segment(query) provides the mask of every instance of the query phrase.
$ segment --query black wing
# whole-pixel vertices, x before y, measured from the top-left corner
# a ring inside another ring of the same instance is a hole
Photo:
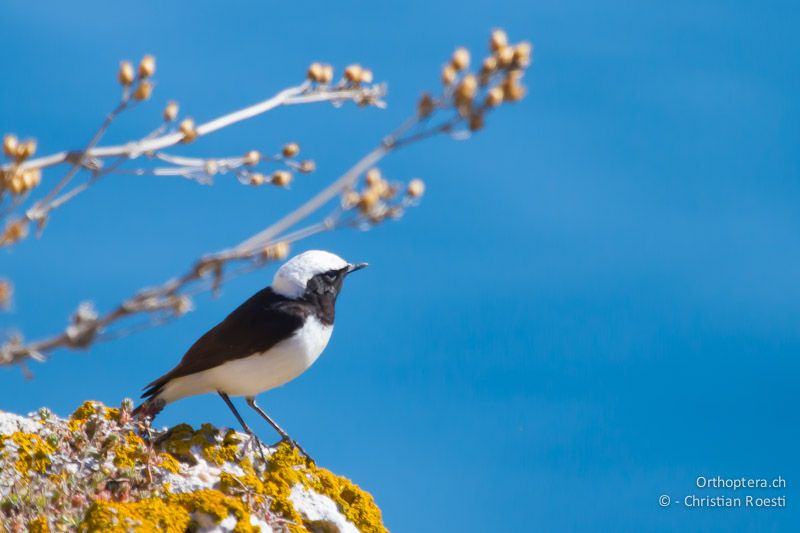
[[[156,396],[171,379],[203,371],[220,365],[229,360],[243,358],[256,353],[265,352],[282,340],[289,337],[304,324],[305,318],[313,312],[308,304],[302,301],[290,300],[275,293],[268,287],[257,293],[232,312],[220,323],[197,340],[186,353],[178,365],[169,372],[148,385],[142,397]]]

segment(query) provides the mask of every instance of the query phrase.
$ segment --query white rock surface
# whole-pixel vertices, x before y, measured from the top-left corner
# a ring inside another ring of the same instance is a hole
[[[330,526],[334,526],[337,529],[330,529],[342,533],[359,533],[359,530],[341,514],[335,502],[328,497],[311,491],[300,485],[295,485],[292,489],[289,498],[295,508],[303,517],[312,522],[323,522]]]
[[[29,433],[37,433],[41,425],[32,417],[24,417],[11,413],[0,411],[0,435],[10,435],[19,431]]]

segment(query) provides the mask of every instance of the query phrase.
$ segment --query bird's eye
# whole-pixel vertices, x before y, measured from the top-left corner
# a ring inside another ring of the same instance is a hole
[[[324,277],[325,277],[326,281],[333,283],[336,279],[336,274],[332,272],[327,272],[329,273],[326,273]]]

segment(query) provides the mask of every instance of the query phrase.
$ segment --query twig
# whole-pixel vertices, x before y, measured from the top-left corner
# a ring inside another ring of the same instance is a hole
[[[187,298],[206,291],[219,289],[222,283],[236,275],[262,267],[278,258],[269,256],[270,250],[280,243],[292,243],[318,233],[353,225],[351,220],[341,220],[335,213],[322,221],[293,232],[286,232],[300,221],[310,216],[344,191],[353,187],[357,179],[390,152],[411,143],[386,141],[370,152],[326,188],[277,222],[234,247],[200,258],[181,277],[171,280],[156,288],[141,290],[106,314],[98,317],[79,318],[80,311],[74,315],[72,324],[64,331],[52,337],[23,345],[19,339],[13,339],[0,347],[0,365],[20,363],[30,358],[43,360],[47,354],[58,348],[85,349],[96,341],[109,340],[164,323],[185,313],[191,305]],[[151,315],[155,313],[166,313],[124,330],[110,333],[103,331],[114,323],[138,314]],[[234,263],[244,263],[241,268],[225,277],[224,269]],[[411,142],[424,139],[431,135],[415,135]],[[205,284],[195,285],[199,280],[206,280]]]
[[[197,166],[199,161],[208,161],[161,154],[161,150],[186,142],[185,134],[179,131],[164,133],[165,123],[140,140],[120,145],[101,147],[96,146],[117,116],[123,111],[133,106],[127,90],[120,104],[107,116],[98,130],[84,149],[77,151],[65,151],[42,157],[4,165],[1,170],[9,171],[13,168],[20,172],[30,169],[41,169],[67,162],[72,164],[65,176],[41,199],[28,209],[24,216],[25,220],[38,222],[40,231],[52,211],[88,189],[101,178],[110,174],[126,162],[146,155],[166,160],[170,158],[192,161],[182,166]],[[195,139],[260,115],[281,106],[326,102],[338,103],[352,101],[383,107],[382,99],[386,93],[386,86],[382,84],[353,86],[342,82],[335,85],[313,85],[309,80],[298,85],[284,90],[266,100],[211,120],[195,127]],[[98,164],[90,179],[61,196],[57,196],[89,161],[97,160]],[[176,175],[198,180],[197,169],[136,169],[132,172],[138,175],[151,173],[155,175]],[[218,161],[228,168],[241,165],[241,158]],[[102,159],[117,158],[116,164],[110,167],[103,168]],[[5,213],[10,214],[16,204]]]
[[[319,86],[315,89],[310,89],[310,82],[305,82],[297,86],[286,89],[266,100],[245,108],[222,116],[202,124],[196,127],[197,137],[201,137],[237,123],[260,115],[281,106],[330,101],[337,102],[364,98],[372,99],[379,104],[387,91],[384,84],[351,88]],[[173,132],[153,138],[148,138],[120,145],[92,148],[83,152],[84,158],[103,158],[113,156],[125,156],[131,159],[135,158],[146,152],[155,152],[181,143],[185,136],[179,132]],[[63,151],[48,156],[27,160],[19,165],[19,169],[38,168],[42,169],[65,162],[73,152]],[[10,168],[11,164],[3,166],[4,171]],[[309,94],[302,94],[310,90]]]
[[[343,174],[303,204],[273,224],[231,248],[200,258],[182,275],[154,288],[140,290],[104,315],[98,316],[88,304],[82,304],[73,316],[71,325],[59,334],[27,344],[15,337],[0,347],[0,365],[25,364],[28,359],[43,360],[47,354],[58,348],[85,349],[97,341],[126,335],[179,317],[191,308],[191,297],[205,291],[218,291],[223,283],[233,277],[259,268],[286,255],[288,244],[318,233],[344,227],[371,227],[391,218],[396,218],[422,194],[425,185],[419,180],[410,181],[404,197],[397,199],[397,186],[387,183],[373,166],[393,151],[440,134],[447,134],[455,138],[464,138],[483,127],[485,114],[506,101],[518,101],[526,92],[519,82],[530,60],[531,45],[523,42],[515,47],[508,46],[504,32],[497,30],[492,35],[490,56],[484,60],[478,77],[467,70],[470,55],[463,49],[458,49],[442,73],[444,88],[438,100],[423,94],[415,114]],[[361,87],[351,79],[332,86],[320,85],[310,91],[310,82],[288,89],[265,101],[198,126],[196,135],[204,135],[280,106],[322,101],[337,102],[350,99],[363,103],[379,104],[385,90],[383,86]],[[79,161],[89,157],[119,157],[120,161],[145,154],[177,167],[176,173],[199,169],[209,161],[164,154],[159,151],[184,140],[183,133],[160,134],[156,129],[156,134],[126,145],[85,150]],[[294,231],[290,230],[320,210],[340,194],[343,203],[320,221]],[[105,330],[119,321],[138,315],[149,317],[147,321],[113,331]],[[50,156],[27,162],[40,166],[61,163],[67,156]],[[232,168],[241,164],[241,159],[218,159],[216,164]],[[453,111],[452,117],[436,123],[431,118],[442,111]],[[309,71],[313,79],[319,80],[320,65],[315,63]],[[366,185],[361,193],[355,191],[356,183],[363,174]],[[94,176],[103,175],[99,169]]]

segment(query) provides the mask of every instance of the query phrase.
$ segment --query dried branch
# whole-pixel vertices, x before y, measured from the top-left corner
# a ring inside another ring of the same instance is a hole
[[[27,223],[36,222],[41,232],[51,212],[86,190],[103,177],[112,173],[124,173],[180,176],[207,184],[213,175],[253,163],[244,158],[209,159],[181,158],[164,154],[162,150],[188,142],[283,106],[328,102],[338,106],[350,100],[362,106],[384,107],[385,84],[368,85],[345,77],[332,84],[332,68],[329,77],[310,79],[296,86],[288,88],[266,100],[195,126],[193,119],[184,119],[177,128],[172,127],[177,116],[177,103],[170,102],[164,112],[164,123],[146,137],[120,145],[97,147],[99,142],[117,117],[135,104],[150,97],[153,87],[151,77],[155,71],[155,59],[146,55],[140,64],[138,76],[134,75],[131,63],[123,62],[120,68],[119,77],[123,90],[121,101],[105,119],[90,141],[82,150],[61,152],[43,157],[30,159],[36,149],[35,141],[31,140],[20,144],[14,135],[7,135],[4,141],[4,153],[14,160],[0,168],[0,202],[9,192],[13,199],[12,205],[0,213],[0,218],[6,217],[24,201],[29,191],[40,184],[42,169],[65,163],[70,164],[69,170],[43,198],[37,201],[19,218],[10,223],[0,241],[0,245],[10,245],[27,236]],[[285,173],[274,174],[269,181],[261,174],[248,171],[236,172],[240,182],[255,185],[269,182],[285,187],[292,178]],[[172,167],[160,168],[119,169],[123,164],[143,156],[172,163]],[[312,161],[290,162],[291,156],[283,156],[288,167],[308,173],[315,168]],[[58,196],[81,170],[89,170],[90,176],[85,182]],[[248,155],[259,153],[251,150]]]
[[[386,84],[352,87],[341,83],[334,86],[314,85],[307,81],[299,85],[283,90],[271,98],[196,126],[196,139],[224,128],[265,113],[281,106],[295,105],[322,102],[342,103],[348,101],[353,101],[363,105],[364,102],[381,107],[385,106],[382,100],[386,93]],[[21,170],[36,168],[41,169],[77,159],[76,154],[83,154],[83,159],[96,159],[119,156],[134,159],[148,152],[154,152],[178,145],[184,141],[185,134],[181,132],[172,132],[153,138],[148,138],[119,145],[93,148],[79,152],[63,151],[43,157],[25,161],[16,167]],[[9,170],[14,164],[2,166],[2,170]]]
[[[104,315],[99,316],[90,303],[82,303],[63,332],[49,338],[23,345],[19,335],[0,347],[0,365],[20,363],[28,359],[44,362],[48,353],[58,348],[85,349],[96,341],[113,339],[138,331],[163,324],[184,314],[192,308],[192,296],[209,290],[218,291],[223,282],[286,257],[291,243],[319,233],[345,227],[370,227],[389,219],[399,217],[404,209],[411,206],[421,194],[413,187],[409,187],[405,195],[397,199],[398,185],[387,185],[386,200],[378,211],[378,205],[364,205],[358,210],[359,203],[346,204],[335,209],[321,221],[292,232],[284,232],[328,202],[321,198],[331,199],[343,190],[352,186],[357,177],[388,152],[382,145],[366,156],[324,191],[277,223],[232,249],[222,251],[200,258],[181,276],[158,287],[141,290]],[[111,325],[136,315],[147,315],[147,321],[126,329],[110,332],[106,331]],[[238,264],[238,270],[224,271]],[[389,196],[389,188],[395,191]]]
[[[191,309],[193,296],[206,291],[218,291],[225,281],[285,257],[291,243],[319,233],[347,227],[368,229],[391,219],[399,218],[407,208],[415,204],[424,192],[424,182],[414,179],[405,186],[387,181],[375,166],[384,157],[401,148],[442,133],[461,140],[483,127],[485,115],[503,102],[520,100],[525,92],[519,81],[530,61],[530,46],[524,43],[512,47],[507,44],[505,34],[498,30],[492,35],[490,56],[485,59],[478,75],[468,72],[469,53],[458,48],[442,73],[443,91],[437,98],[425,93],[419,101],[417,112],[342,175],[306,202],[273,224],[235,246],[200,258],[181,276],[154,288],[140,290],[104,315],[99,315],[90,304],[81,304],[64,331],[52,337],[25,344],[18,335],[0,347],[0,365],[23,364],[29,359],[43,361],[48,353],[59,348],[85,349],[95,342],[123,336],[176,319]],[[299,223],[317,213],[338,196],[341,200],[322,220],[292,231]],[[194,168],[200,164],[200,160],[160,154],[158,159],[181,168]],[[315,81],[329,77],[321,65],[312,65],[308,76]],[[144,319],[133,325],[110,327],[138,315]],[[351,82],[362,72],[345,72],[345,79]],[[355,186],[363,175],[364,186],[359,190]],[[223,164],[236,165],[238,161],[225,159]]]

